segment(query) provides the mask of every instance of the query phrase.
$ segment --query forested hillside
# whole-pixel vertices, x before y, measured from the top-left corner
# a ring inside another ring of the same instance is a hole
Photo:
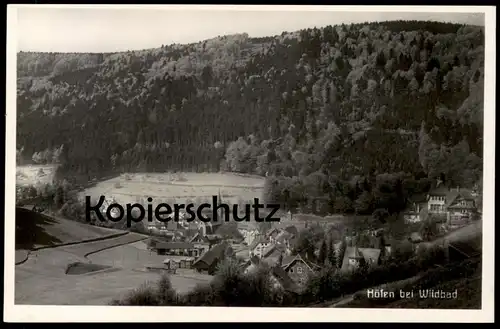
[[[409,195],[425,190],[436,177],[444,177],[449,185],[472,186],[481,178],[482,154],[484,52],[484,30],[480,27],[428,22],[394,22],[333,26],[299,31],[266,38],[251,38],[246,34],[224,36],[194,44],[162,46],[156,49],[109,54],[18,53],[18,123],[17,138],[18,160],[40,163],[60,163],[60,177],[84,177],[88,179],[105,172],[120,171],[156,171],[179,170],[212,171],[226,170],[268,176],[267,200],[280,201],[293,208],[301,206],[319,212],[348,212],[369,213],[380,207],[394,212],[402,208]]]

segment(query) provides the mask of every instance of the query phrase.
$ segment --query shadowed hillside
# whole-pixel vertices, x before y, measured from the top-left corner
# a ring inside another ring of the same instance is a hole
[[[430,180],[444,176],[448,185],[471,186],[480,179],[482,171],[483,82],[484,74],[484,28],[437,22],[396,21],[390,22],[329,26],[292,32],[264,38],[253,38],[245,33],[225,36],[190,44],[164,45],[156,49],[100,54],[18,53],[18,158],[37,163],[60,163],[57,177],[69,179],[79,177],[87,181],[105,172],[185,170],[193,171],[228,171],[269,176],[267,199],[285,204],[290,208],[305,208],[309,212],[370,214],[379,207],[394,212],[403,208],[407,196],[427,190]]]
[[[115,230],[97,227],[62,218],[49,216],[20,207],[16,207],[16,235],[15,240],[16,250],[19,249],[31,250],[45,247],[49,247],[61,244],[68,244],[114,236],[127,233]]]
[[[47,232],[47,227],[56,224],[55,220],[36,212],[24,208],[16,207],[16,228],[15,249],[25,249],[30,250],[39,246],[51,246],[63,242],[57,237]]]

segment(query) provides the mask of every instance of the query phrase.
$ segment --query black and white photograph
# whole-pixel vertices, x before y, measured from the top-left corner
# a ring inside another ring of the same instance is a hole
[[[156,311],[158,321],[180,320],[209,322],[227,319],[255,321],[428,321],[493,321],[495,114],[496,22],[495,7],[295,6],[8,5],[5,209],[5,317],[14,320],[76,322],[107,317],[119,322]],[[96,306],[95,312],[82,309],[61,310],[65,306]],[[146,306],[167,306],[167,312]],[[226,307],[215,312],[208,307]]]

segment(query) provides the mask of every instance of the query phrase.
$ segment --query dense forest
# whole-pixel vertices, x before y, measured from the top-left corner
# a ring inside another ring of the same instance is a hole
[[[17,137],[18,163],[59,163],[58,176],[67,180],[83,177],[85,181],[110,172],[183,170],[188,171],[229,171],[266,176],[266,199],[317,213],[352,212],[367,214],[382,209],[390,213],[401,210],[410,196],[425,191],[439,177],[448,185],[470,187],[478,182],[482,174],[483,88],[484,68],[484,28],[445,23],[409,21],[331,26],[304,30],[264,38],[251,38],[246,33],[219,37],[194,44],[162,46],[156,49],[100,54],[19,52],[18,56]]]

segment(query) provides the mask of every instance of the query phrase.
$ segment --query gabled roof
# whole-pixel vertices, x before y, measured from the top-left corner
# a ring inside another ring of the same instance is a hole
[[[349,267],[349,259],[352,258],[356,258],[356,254],[359,253],[365,260],[368,264],[373,263],[377,263],[379,259],[381,251],[380,249],[370,248],[369,248],[346,247],[345,253],[344,254],[342,266],[342,270],[348,269]]]
[[[226,249],[231,248],[228,244],[227,242],[221,242],[213,247],[205,253],[193,263],[193,266],[197,266],[201,262],[207,264],[205,265],[210,266],[216,261],[224,258],[224,254],[226,251]]]
[[[266,242],[266,239],[261,235],[255,237],[249,247],[250,252],[251,251],[255,249],[260,243],[262,243]]]
[[[452,192],[451,191],[449,196],[447,196],[446,205],[446,207],[448,207],[452,206],[455,201],[459,199],[463,199],[473,201],[475,201],[475,198],[470,195],[470,191],[466,190],[462,190],[458,191],[456,190]]]
[[[200,233],[196,233],[195,235],[190,238],[189,242],[192,243],[196,242],[197,241],[201,241],[205,242],[204,236],[203,238]]]
[[[295,256],[284,256],[283,260],[282,261],[282,266],[286,266],[292,262],[295,258]]]
[[[271,270],[272,275],[276,278],[276,280],[280,283],[284,290],[288,291],[297,292],[298,288],[295,283],[284,269],[279,266],[273,266]]]
[[[276,238],[276,240],[278,243],[282,243],[286,242],[286,241],[291,239],[294,235],[286,231],[282,231]]]
[[[265,235],[266,237],[270,237],[273,233],[279,234],[280,232],[280,230],[278,228],[274,227],[273,227],[267,231]]]
[[[319,266],[310,262],[308,262],[302,258],[298,253],[292,260],[288,263],[283,262],[282,266],[285,271],[292,266],[295,262],[299,261],[302,262],[313,272],[315,271],[315,268],[319,267]]]
[[[274,252],[275,249],[276,251],[276,246],[273,244],[272,244],[265,249],[264,250],[262,254],[263,257],[267,257],[268,256],[273,252]]]

